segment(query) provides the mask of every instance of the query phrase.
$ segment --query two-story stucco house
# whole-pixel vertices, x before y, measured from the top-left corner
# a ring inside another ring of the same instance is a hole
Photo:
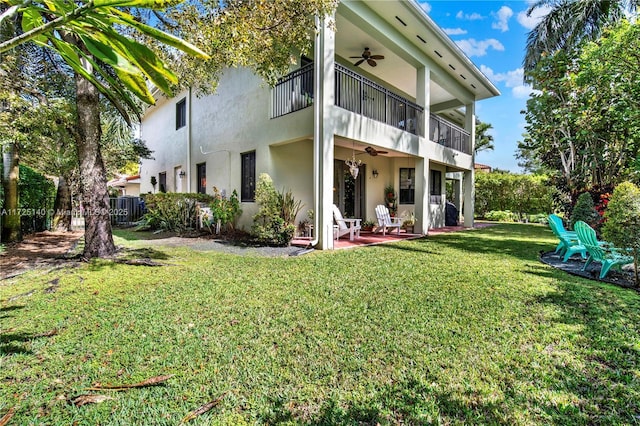
[[[229,194],[235,189],[240,194],[243,212],[239,225],[249,229],[258,206],[254,202],[254,189],[259,173],[269,173],[278,189],[291,190],[305,205],[303,212],[313,208],[315,215],[314,246],[323,249],[334,248],[332,204],[336,204],[346,216],[375,220],[375,206],[384,202],[384,188],[392,184],[397,194],[398,212],[414,212],[417,221],[415,231],[426,234],[430,228],[444,227],[445,187],[447,178],[455,178],[453,203],[461,209],[465,226],[473,226],[474,168],[473,149],[476,101],[500,95],[498,90],[413,0],[360,1],[342,0],[331,25],[321,25],[315,40],[313,57],[301,57],[298,64],[271,89],[247,69],[229,69],[221,78],[216,95],[200,97],[188,90],[171,99],[159,97],[157,104],[146,111],[141,125],[141,136],[153,151],[155,159],[144,161],[141,167],[141,193],[153,191],[149,178],[155,176],[160,189],[179,192],[212,192],[213,185]],[[358,169],[356,178],[348,165],[354,158]]]

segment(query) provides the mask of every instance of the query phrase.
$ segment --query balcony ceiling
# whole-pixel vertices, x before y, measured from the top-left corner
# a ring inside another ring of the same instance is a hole
[[[399,46],[393,45],[386,36],[380,35],[394,31],[399,33],[441,67],[440,73],[445,73],[451,78],[455,80],[478,100],[496,96],[500,93],[449,38],[420,9],[409,2],[389,1],[367,1],[365,6],[359,2],[353,2],[359,7],[367,7],[384,22],[384,27],[370,22],[353,22],[347,17],[349,13],[341,14],[341,9],[344,5],[339,8],[336,17],[336,52],[340,60],[354,63],[359,59],[349,59],[350,56],[360,56],[365,47],[369,47],[373,55],[384,55],[386,59],[377,61],[376,68],[363,63],[358,67],[364,74],[384,81],[410,96],[416,98],[416,60],[400,50]],[[430,104],[434,105],[457,100],[456,96],[451,91],[432,79],[431,83]]]

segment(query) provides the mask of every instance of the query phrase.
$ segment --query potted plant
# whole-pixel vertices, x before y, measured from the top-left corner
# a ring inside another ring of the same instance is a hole
[[[370,220],[365,220],[362,222],[361,229],[362,231],[371,232],[373,229],[375,225],[376,224],[372,221]]]
[[[414,228],[415,222],[416,221],[414,212],[410,212],[404,219],[402,223],[402,227],[406,230],[407,233],[412,233],[414,232]]]
[[[384,192],[385,204],[388,208],[391,216],[394,217],[396,213],[397,209],[396,200],[396,196],[394,188],[391,184],[385,187]]]

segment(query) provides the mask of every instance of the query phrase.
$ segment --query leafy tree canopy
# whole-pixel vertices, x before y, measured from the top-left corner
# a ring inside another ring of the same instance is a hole
[[[202,59],[209,58],[205,53],[193,45],[175,36],[139,21],[122,8],[133,8],[164,9],[172,3],[164,0],[95,0],[84,3],[62,0],[34,0],[26,2],[18,0],[6,0],[8,6],[0,16],[0,25],[9,25],[18,19],[22,31],[9,31],[9,38],[3,37],[0,44],[0,53],[7,52],[27,42],[53,50],[77,73],[93,85],[118,108],[123,116],[129,121],[131,111],[139,111],[132,95],[151,105],[155,102],[147,82],[151,82],[166,93],[171,94],[171,86],[178,83],[177,77],[150,48],[128,36],[126,32],[147,36],[166,45]]]
[[[596,42],[587,44],[579,56],[571,56],[561,52],[541,59],[531,74],[537,90],[527,103],[525,114],[527,125],[523,141],[519,143],[520,158],[533,159],[551,173],[555,183],[562,191],[575,197],[580,193],[593,188],[607,191],[623,180],[640,178],[634,165],[640,151],[640,88],[637,83],[640,79],[640,26],[623,21],[620,25],[606,30],[602,38]]]
[[[159,20],[161,27],[203,48],[210,58],[206,60],[181,56],[173,49],[160,48],[160,52],[179,76],[181,87],[195,87],[206,93],[215,89],[217,79],[226,67],[249,67],[271,84],[275,84],[278,77],[287,73],[299,54],[309,54],[318,26],[317,17],[331,16],[337,7],[338,0],[229,0],[222,2],[215,0],[204,0],[200,2],[186,2],[161,16]]]

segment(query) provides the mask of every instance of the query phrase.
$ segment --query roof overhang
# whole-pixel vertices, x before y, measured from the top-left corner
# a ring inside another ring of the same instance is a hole
[[[399,34],[404,39],[409,41],[403,52],[392,52],[413,66],[427,65],[432,71],[432,78],[441,86],[447,86],[448,81],[455,81],[476,101],[498,96],[500,92],[497,88],[435,22],[427,14],[415,0],[370,0],[365,2],[356,0],[343,0],[338,11],[350,19],[358,17],[362,19],[356,25],[369,27],[363,29],[373,38],[374,31],[390,40]],[[357,54],[357,49],[352,48],[350,52]]]

